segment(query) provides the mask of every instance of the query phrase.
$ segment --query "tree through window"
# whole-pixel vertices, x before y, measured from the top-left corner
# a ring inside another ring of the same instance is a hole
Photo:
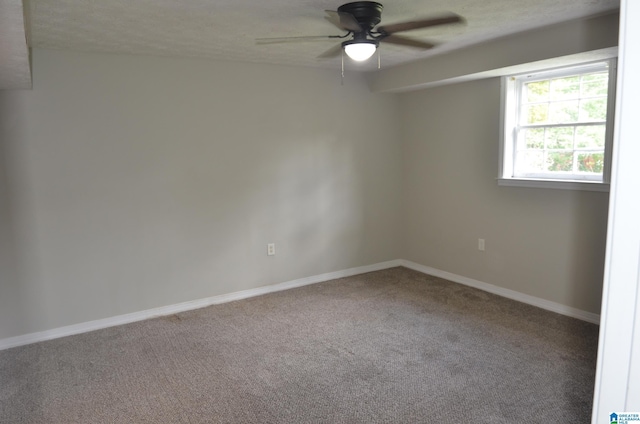
[[[505,77],[504,120],[503,170],[501,179],[536,179],[595,182],[606,182],[611,131],[610,127],[614,81],[615,73],[611,73],[611,61],[509,77]]]

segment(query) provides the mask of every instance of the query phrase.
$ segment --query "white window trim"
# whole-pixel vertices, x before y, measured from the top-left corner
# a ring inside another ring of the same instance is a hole
[[[558,179],[546,177],[539,178],[533,177],[521,177],[505,176],[505,171],[512,171],[513,158],[513,131],[515,127],[515,113],[507,113],[511,106],[518,103],[515,92],[510,86],[512,78],[523,75],[553,71],[554,69],[542,69],[501,77],[501,95],[500,114],[499,175],[497,179],[498,185],[503,186],[575,190],[608,192],[610,184],[612,150],[613,144],[614,115],[615,111],[616,68],[616,58],[580,63],[554,68],[560,71],[558,75],[562,74],[562,69],[567,68],[567,74],[575,72],[576,68],[586,68],[596,63],[607,62],[609,67],[609,78],[607,112],[607,122],[605,136],[604,165],[602,181]]]

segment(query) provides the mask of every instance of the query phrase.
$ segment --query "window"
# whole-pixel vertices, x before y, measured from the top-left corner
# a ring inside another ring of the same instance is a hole
[[[612,136],[615,83],[614,60],[607,61],[513,76],[503,77],[503,103],[502,166],[498,184],[505,185],[596,190],[608,190]]]

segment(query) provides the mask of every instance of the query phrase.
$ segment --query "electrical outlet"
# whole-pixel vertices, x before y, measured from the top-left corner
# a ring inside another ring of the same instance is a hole
[[[272,256],[276,254],[275,247],[275,243],[271,243],[267,244],[267,254],[268,256]]]
[[[483,239],[478,239],[478,250],[480,251],[484,251],[485,249],[485,240]]]

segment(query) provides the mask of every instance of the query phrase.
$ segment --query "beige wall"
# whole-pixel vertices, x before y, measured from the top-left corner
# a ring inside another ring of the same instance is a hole
[[[0,339],[399,258],[598,314],[602,283],[608,195],[604,193],[497,187],[498,162],[499,80],[492,78],[395,95],[372,94],[362,77],[350,73],[341,86],[339,72],[266,65],[37,50],[33,51],[33,91],[0,91]],[[569,22],[559,46],[538,42],[536,57],[578,53],[609,46],[617,29],[617,16],[607,16],[583,24]],[[427,61],[368,77],[374,84],[389,80],[402,86],[430,83]],[[522,36],[497,41],[510,49],[495,49],[496,41],[473,49],[473,55],[439,65],[437,78],[459,77],[459,63],[476,63],[472,58],[482,50],[496,55],[521,48]],[[266,257],[266,243],[277,243],[277,256]],[[486,239],[486,252],[477,251],[477,238]]]
[[[15,221],[12,215],[12,209],[9,201],[12,197],[10,193],[7,156],[5,146],[0,141],[0,316],[3,321],[2,328],[6,325],[4,322],[12,317],[17,315],[19,311],[16,307],[18,303],[20,286],[18,284],[17,268],[18,270],[14,232],[14,227]],[[0,118],[0,124],[3,122]]]
[[[595,17],[570,21],[539,28],[514,34],[471,46],[389,68],[370,74],[370,85],[373,92],[399,92],[408,91],[451,83],[504,75],[531,72],[532,65],[541,69],[546,69],[569,65],[575,62],[577,55],[580,61],[595,61],[617,56],[619,16],[618,11]]]
[[[2,253],[0,311],[0,338],[8,337],[398,258],[400,246],[401,160],[396,97],[370,94],[362,78],[349,74],[341,87],[339,72],[263,65],[36,50],[33,56],[33,91],[0,91],[1,136],[0,141],[0,249]],[[277,256],[266,257],[266,243],[277,243]]]
[[[495,78],[435,88],[401,95],[401,113],[404,130],[403,141],[405,202],[404,206],[405,238],[404,258],[421,264],[590,312],[599,313],[603,275],[608,197],[606,193],[510,187],[498,187],[496,180],[498,172],[500,81]],[[486,240],[486,249],[483,253],[477,249],[479,237]]]

